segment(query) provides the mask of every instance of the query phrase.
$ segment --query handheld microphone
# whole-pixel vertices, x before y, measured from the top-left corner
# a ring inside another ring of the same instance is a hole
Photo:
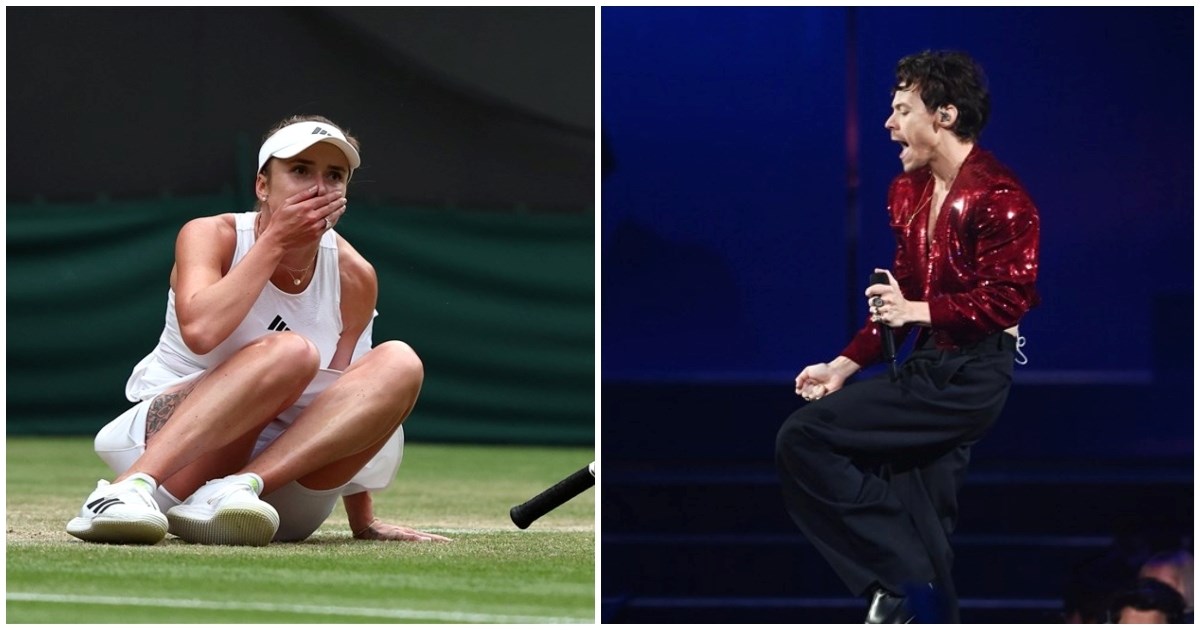
[[[879,332],[883,346],[884,358],[888,364],[889,374],[892,380],[896,380],[898,376],[895,361],[895,341],[891,329],[880,320],[877,324],[879,328]],[[869,279],[869,285],[883,284],[886,285],[890,283],[887,273],[880,272],[878,273],[872,273]]]

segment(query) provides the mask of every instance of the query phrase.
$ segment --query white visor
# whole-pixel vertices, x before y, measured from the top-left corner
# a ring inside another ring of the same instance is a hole
[[[269,137],[262,145],[259,152],[259,168],[260,173],[270,157],[285,158],[293,157],[318,142],[328,142],[340,148],[347,158],[351,171],[357,168],[361,162],[358,152],[347,140],[344,134],[336,126],[314,121],[307,121],[289,125],[281,129]]]

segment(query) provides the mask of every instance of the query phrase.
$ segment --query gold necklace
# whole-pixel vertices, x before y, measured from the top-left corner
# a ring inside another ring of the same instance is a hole
[[[316,254],[314,254],[314,259],[309,265],[302,269],[293,269],[279,262],[279,266],[287,271],[288,275],[292,278],[294,286],[299,286],[308,274],[309,269],[311,269],[316,260]],[[256,242],[261,234],[260,225],[261,214],[257,214],[255,221],[255,228]],[[300,274],[298,278],[296,272]]]
[[[932,182],[932,176],[924,188],[920,198],[922,200],[918,205],[916,209],[906,222],[906,227],[909,227],[922,210],[927,204],[931,205],[932,199],[932,195],[931,193],[927,199],[925,194],[929,193],[929,188]]]
[[[280,266],[288,272],[288,275],[292,277],[294,286],[299,286],[307,275],[309,270],[313,265],[312,263],[308,266],[300,270],[295,270],[280,263]],[[301,275],[298,278],[293,272],[299,271]],[[314,263],[315,261],[315,255],[314,257]]]

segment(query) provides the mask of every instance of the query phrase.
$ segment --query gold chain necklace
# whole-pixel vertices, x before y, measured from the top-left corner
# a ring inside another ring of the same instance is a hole
[[[284,268],[292,278],[294,286],[299,286],[308,274],[309,269],[313,266],[312,263],[308,266],[300,270],[296,270],[288,267],[280,263],[280,267]],[[298,277],[292,272],[300,272],[300,276]],[[314,261],[315,263],[315,256]]]
[[[927,204],[931,205],[932,199],[932,193],[926,199],[926,194],[929,193],[929,188],[932,182],[932,176],[924,188],[921,195],[920,199],[922,199],[913,213],[909,218],[905,225],[909,227],[922,210]]]

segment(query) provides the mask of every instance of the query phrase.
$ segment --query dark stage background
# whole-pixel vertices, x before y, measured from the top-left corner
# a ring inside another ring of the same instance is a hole
[[[991,580],[964,578],[965,620],[1046,620],[1060,605],[1067,567],[1153,520],[1177,535],[1192,532],[1193,376],[1193,10],[1189,8],[1077,9],[991,8],[605,8],[602,12],[602,313],[603,591],[608,621],[861,620],[858,603],[845,604],[845,591],[785,518],[771,463],[777,426],[798,404],[791,381],[806,364],[833,359],[865,317],[862,294],[870,270],[890,264],[895,244],[885,214],[886,187],[901,168],[885,128],[897,59],[924,49],[964,49],[982,64],[991,80],[992,116],[980,142],[1017,173],[1038,205],[1042,222],[1039,290],[1044,302],[1021,322],[1030,364],[1019,367],[1005,414],[979,447],[963,501],[963,533],[994,537],[961,541],[960,573],[996,569]],[[1029,603],[1006,613],[979,603],[997,600]],[[1006,556],[1027,564],[1012,570],[988,563]]]
[[[7,433],[90,434],[128,407],[122,388],[134,364],[155,346],[162,320],[175,235],[186,221],[200,215],[251,210],[253,175],[261,135],[277,121],[292,114],[324,114],[360,138],[364,161],[349,187],[350,209],[338,228],[373,264],[381,280],[375,340],[402,339],[414,346],[427,368],[421,401],[406,427],[408,439],[592,445],[594,439],[595,67],[593,7],[562,8],[12,8],[7,10]]]

